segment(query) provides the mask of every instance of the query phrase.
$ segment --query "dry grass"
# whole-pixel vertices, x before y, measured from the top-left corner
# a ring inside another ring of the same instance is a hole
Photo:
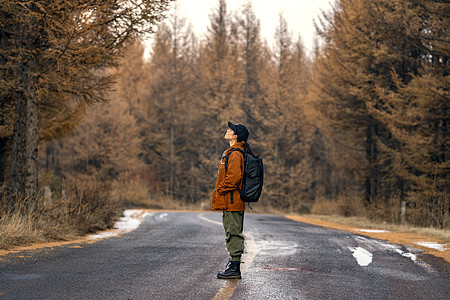
[[[366,210],[360,198],[356,196],[347,196],[349,197],[340,196],[338,199],[333,201],[329,199],[323,198],[317,198],[314,202],[311,208],[311,213],[321,215],[341,215],[346,217],[355,216],[366,216]]]
[[[371,220],[365,217],[345,217],[337,215],[306,215],[306,217],[318,220],[349,226],[356,228],[384,230],[395,232],[411,233],[430,237],[438,239],[445,243],[450,243],[450,230],[441,229],[428,227],[429,228],[418,227],[411,225],[406,224],[404,225],[395,224]]]
[[[32,243],[37,242],[41,242],[45,240],[43,230],[40,230],[35,224],[35,217],[33,214],[23,215],[19,213],[14,213],[12,214],[4,215],[0,220],[0,249],[5,249],[20,245]]]
[[[42,212],[39,210],[26,212],[17,210],[3,216],[0,220],[0,249],[9,249],[17,246],[26,245],[34,243],[44,242],[58,240],[69,240],[75,238],[80,234],[76,227],[60,221],[58,222],[53,218],[49,218]]]
[[[150,190],[148,184],[144,182],[138,178],[134,178],[131,176],[121,176],[119,179],[114,181],[111,186],[111,198],[118,202],[122,203],[126,206],[134,206],[145,207],[148,205],[149,197],[149,192]]]
[[[179,201],[161,193],[152,193],[148,182],[143,180],[137,176],[135,176],[123,174],[120,178],[114,181],[111,185],[111,199],[125,207],[153,208],[154,209],[177,209],[181,205]]]
[[[408,233],[418,234],[439,239],[446,243],[450,242],[450,230],[428,227],[421,227],[412,225],[407,223],[400,225],[400,208],[399,201],[393,199],[383,206],[372,207],[366,208],[361,200],[357,197],[341,197],[334,201],[327,199],[316,199],[311,209],[311,213],[310,217],[314,219],[331,222],[339,224],[369,229],[377,229]]]
[[[56,200],[51,203],[44,203],[44,199],[39,199],[34,207],[27,207],[23,204],[25,201],[17,201],[16,207],[7,213],[3,214],[0,220],[0,249],[9,249],[21,245],[26,245],[32,243],[74,239],[82,235],[104,229],[111,228],[118,216],[120,211],[118,204],[110,202],[109,189],[100,182],[96,181],[90,178],[71,180],[65,183],[66,192],[65,196]],[[16,209],[21,206],[23,209]]]

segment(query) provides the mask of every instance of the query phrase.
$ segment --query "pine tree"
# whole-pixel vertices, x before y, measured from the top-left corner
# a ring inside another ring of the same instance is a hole
[[[377,85],[378,96],[385,101],[382,106],[370,106],[371,112],[385,124],[398,142],[388,148],[394,155],[394,172],[408,183],[405,200],[408,200],[409,213],[408,217],[409,221],[426,226],[436,226],[444,228],[449,226],[449,203],[447,199],[450,192],[448,184],[448,125],[449,121],[448,90],[448,58],[450,53],[448,46],[448,28],[450,24],[445,12],[450,12],[450,5],[434,1],[421,1],[414,3],[402,0],[393,2],[381,1],[374,8],[374,14],[380,22],[376,25],[390,36],[390,41],[402,45],[401,49],[412,61],[407,65],[392,68],[392,83],[388,85]],[[393,48],[389,48],[389,55],[400,54]]]
[[[113,180],[124,179],[123,175],[128,173],[132,174],[139,170],[140,165],[139,156],[141,152],[141,142],[135,118],[125,111],[129,110],[127,98],[117,98],[113,96],[109,103],[103,103],[97,104],[95,108],[91,109],[76,130],[75,134],[58,142],[63,146],[60,150],[60,156],[61,166],[66,176],[72,176],[76,174],[82,174],[95,177],[99,180],[106,182],[110,182]]]
[[[204,168],[209,178],[209,185],[213,186],[216,175],[218,160],[223,151],[227,147],[226,142],[223,138],[227,127],[227,121],[241,124],[244,117],[241,104],[242,86],[244,75],[239,59],[241,55],[236,39],[237,27],[226,7],[226,1],[219,0],[216,9],[210,14],[210,24],[205,42],[200,51],[199,62],[200,75],[199,80],[201,84],[199,88],[201,92],[199,121],[201,119],[200,134],[202,138],[198,140],[199,146],[200,160],[206,163]]]
[[[46,184],[45,179],[52,175],[53,179],[50,183],[52,190],[56,195],[61,196],[64,188],[76,181],[99,182],[108,187],[111,192],[111,202],[117,201],[130,202],[142,200],[147,200],[147,184],[143,179],[146,173],[146,166],[142,159],[142,139],[141,128],[138,122],[143,110],[142,102],[145,80],[144,76],[145,64],[143,59],[144,49],[142,43],[138,42],[126,51],[120,61],[121,66],[118,72],[120,76],[114,86],[114,92],[108,93],[109,103],[98,103],[89,108],[73,132],[63,138],[53,139],[45,143],[46,148],[45,155],[41,155],[40,159],[46,164],[40,175]],[[142,199],[131,198],[137,194],[142,195]],[[114,69],[109,72],[118,73]]]
[[[260,110],[262,106],[260,102],[264,102],[264,93],[261,81],[261,77],[265,74],[264,47],[260,33],[261,29],[259,20],[256,16],[254,10],[250,1],[247,1],[242,7],[240,13],[237,17],[238,33],[237,38],[241,44],[241,52],[245,77],[243,87],[243,92],[241,102],[241,107],[245,114],[242,122],[252,129],[252,133],[256,133],[262,128],[261,119],[262,113]]]
[[[146,99],[147,110],[149,114],[147,118],[145,144],[147,161],[158,173],[164,194],[171,198],[182,200],[189,197],[192,189],[196,190],[196,178],[191,174],[197,151],[195,141],[191,141],[194,136],[198,136],[200,127],[196,128],[197,117],[200,113],[197,100],[196,85],[197,46],[190,25],[175,12],[166,23],[161,25],[156,35],[149,64],[149,90]],[[190,199],[195,202],[199,199]]]
[[[4,62],[1,69],[2,74],[0,86],[7,87],[6,91],[14,91],[14,130],[12,138],[12,148],[9,187],[10,193],[9,206],[14,206],[15,199],[25,198],[31,207],[36,199],[38,183],[38,153],[40,130],[40,115],[45,116],[46,112],[39,111],[38,104],[60,100],[63,106],[78,109],[77,103],[86,103],[104,100],[104,91],[111,86],[114,76],[106,75],[102,69],[116,66],[121,51],[137,34],[152,31],[152,27],[161,17],[163,12],[167,7],[170,1],[144,1],[131,5],[123,5],[122,1],[110,0],[100,1],[54,1],[50,4],[45,1],[27,1],[11,0],[0,2],[2,45],[8,45],[1,48],[0,53]],[[12,96],[9,92],[1,94]]]
[[[389,71],[386,67],[386,58],[383,54],[384,49],[380,42],[382,34],[374,25],[370,4],[363,1],[351,0],[338,1],[332,15],[324,16],[322,27],[319,31],[325,42],[324,48],[315,62],[315,85],[319,93],[318,108],[325,117],[324,131],[328,130],[327,139],[333,141],[333,155],[337,165],[345,168],[349,173],[349,178],[354,177],[359,183],[354,186],[364,188],[365,199],[367,204],[374,204],[381,198],[390,193],[399,191],[401,184],[397,178],[390,178],[392,173],[391,156],[382,148],[383,144],[389,144],[395,142],[390,139],[390,134],[382,122],[376,119],[368,110],[369,104],[378,105],[382,101],[376,95],[376,84],[387,84],[390,80]],[[389,189],[383,186],[385,182],[393,182]],[[403,64],[402,57],[395,63]]]
[[[445,78],[448,54],[445,49],[445,29],[449,23],[440,11],[449,5],[432,1],[377,1],[339,0],[332,15],[324,16],[321,33],[325,44],[315,62],[316,89],[319,106],[329,126],[321,126],[329,138],[334,137],[334,161],[344,161],[343,166],[364,185],[366,198],[373,207],[385,207],[394,220],[398,219],[400,201],[409,199],[409,205],[419,211],[415,216],[411,215],[408,220],[425,224],[446,224],[444,219],[448,217],[448,208],[442,200],[447,192],[445,188],[445,144],[438,136],[443,136],[448,108],[445,100],[445,89],[440,87]],[[432,135],[436,137],[433,142],[429,142]],[[344,160],[345,154],[350,155]]]
[[[241,57],[239,61],[243,76],[241,79],[240,88],[239,105],[243,113],[243,123],[246,124],[250,131],[250,144],[255,153],[264,155],[264,148],[268,149],[266,143],[266,135],[268,130],[267,121],[270,116],[270,100],[268,96],[271,85],[273,81],[273,72],[272,51],[268,46],[266,41],[262,39],[261,34],[260,20],[256,16],[251,2],[247,1],[241,8],[236,17],[236,21],[238,28],[238,34],[237,38],[240,44],[240,51]]]
[[[266,121],[266,126],[270,134],[266,136],[270,149],[267,153],[267,170],[268,174],[267,187],[267,193],[274,207],[287,208],[294,210],[300,209],[300,201],[308,191],[311,180],[306,171],[306,154],[305,119],[302,104],[306,96],[307,62],[302,43],[300,38],[294,43],[285,18],[280,14],[279,24],[275,33],[276,46],[274,51],[273,70],[273,80],[269,89],[270,109],[270,117]]]

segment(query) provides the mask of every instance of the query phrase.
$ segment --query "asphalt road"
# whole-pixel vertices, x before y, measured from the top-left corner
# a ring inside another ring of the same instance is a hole
[[[138,229],[120,237],[110,238],[91,244],[76,244],[50,249],[32,250],[0,256],[0,299],[330,299],[450,299],[450,266],[445,260],[420,255],[419,250],[391,244],[342,231],[333,230],[288,220],[281,216],[247,214],[245,218],[246,246],[242,267],[243,280],[221,280],[216,278],[217,272],[223,270],[228,260],[220,213],[206,213],[156,212],[147,216]]]

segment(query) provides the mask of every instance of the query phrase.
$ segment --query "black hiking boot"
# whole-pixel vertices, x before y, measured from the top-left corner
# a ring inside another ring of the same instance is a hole
[[[223,272],[219,272],[217,275],[218,278],[223,279],[241,279],[240,266],[240,262],[238,261],[230,261],[227,266],[227,269]]]

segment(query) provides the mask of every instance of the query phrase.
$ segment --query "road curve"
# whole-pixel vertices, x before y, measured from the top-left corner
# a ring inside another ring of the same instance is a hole
[[[32,250],[0,256],[0,299],[448,299],[450,266],[445,260],[420,255],[420,250],[392,244],[339,230],[332,230],[287,219],[281,216],[248,214],[245,217],[246,250],[242,266],[243,280],[218,280],[215,275],[226,266],[227,259],[220,213],[154,212],[146,216],[139,228],[123,236],[106,239],[93,244],[73,244],[51,249]]]

